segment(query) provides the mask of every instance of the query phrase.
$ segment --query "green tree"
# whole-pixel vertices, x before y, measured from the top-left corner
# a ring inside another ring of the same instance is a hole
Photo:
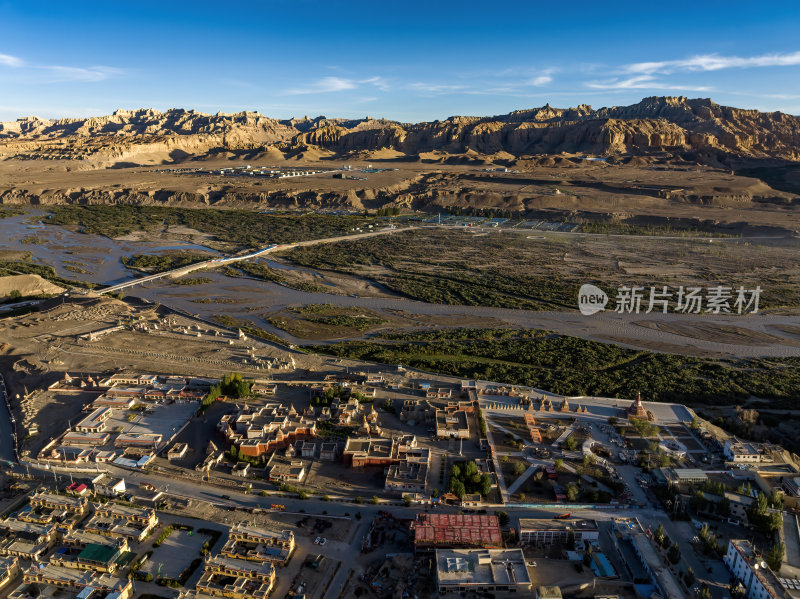
[[[654,533],[654,540],[660,545],[662,545],[665,537],[666,537],[666,533],[662,523],[659,523]]]
[[[22,296],[21,292],[19,290],[15,289],[11,291],[10,292],[8,296],[10,300],[14,301],[19,300]]]
[[[690,426],[692,430],[698,430],[700,427],[700,421],[697,416],[693,416]]]
[[[704,582],[702,586],[701,586],[699,594],[698,599],[711,599],[711,594],[710,589]]]
[[[439,496],[439,489],[437,488],[433,488],[431,495],[434,498],[438,498]]]
[[[667,554],[668,558],[672,564],[677,564],[681,558],[681,554],[680,549],[676,541],[670,547]]]
[[[361,496],[357,496],[354,501],[356,504],[360,504],[363,503],[362,497]]]
[[[687,587],[691,587],[694,583],[696,579],[695,573],[691,567],[689,567],[684,575],[684,580]]]
[[[374,495],[371,499],[371,503],[376,505],[377,504],[378,504],[380,500],[379,500],[378,496]]]
[[[765,561],[771,570],[776,573],[780,571],[785,552],[785,543],[779,542],[771,546],[765,555]]]
[[[507,512],[503,511],[496,511],[495,514],[498,518],[498,519],[500,526],[506,526],[509,522],[509,516]]]
[[[406,494],[406,495],[403,496],[403,501],[406,507],[408,507],[412,504],[412,500],[411,496]]]
[[[484,497],[488,496],[491,492],[492,483],[491,482],[491,477],[486,473],[481,476],[480,487],[480,494]]]
[[[466,492],[466,490],[463,482],[459,480],[451,478],[450,483],[450,492],[457,496],[460,500]]]
[[[522,475],[526,470],[527,469],[525,465],[521,462],[518,461],[513,464],[512,469],[512,473],[516,476],[518,477]]]
[[[573,482],[567,484],[565,491],[566,493],[566,497],[569,502],[574,502],[578,499],[579,493],[579,488],[577,484]]]
[[[562,469],[564,464],[563,459],[559,458],[554,461],[554,467],[558,472]]]
[[[719,502],[718,507],[718,511],[719,515],[725,518],[729,517],[731,514],[731,502],[727,497],[723,497],[723,499]]]
[[[577,447],[577,441],[571,436],[565,440],[564,445],[565,449],[569,451],[574,451]]]

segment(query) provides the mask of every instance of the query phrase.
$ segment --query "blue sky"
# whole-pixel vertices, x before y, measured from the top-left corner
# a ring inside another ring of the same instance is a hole
[[[491,115],[547,104],[563,107],[587,103],[595,107],[630,104],[652,94],[709,97],[722,104],[800,114],[800,2],[772,2],[762,6],[751,2],[555,2],[343,1],[181,2],[177,1],[95,2],[0,1],[0,121],[31,114],[46,117],[104,115],[118,108],[194,108],[203,112],[255,110],[277,118],[308,116],[383,117],[405,121],[442,119],[452,115]]]

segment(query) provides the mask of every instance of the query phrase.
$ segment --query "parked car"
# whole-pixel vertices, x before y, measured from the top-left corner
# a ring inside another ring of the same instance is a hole
[[[316,537],[315,541],[314,539],[314,544],[320,544],[321,540],[321,537]]]
[[[319,542],[319,545],[324,546],[326,544],[327,540],[326,538],[321,538]]]

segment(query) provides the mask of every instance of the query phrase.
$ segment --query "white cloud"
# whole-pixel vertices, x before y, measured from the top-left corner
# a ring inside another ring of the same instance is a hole
[[[544,74],[533,78],[528,81],[527,84],[533,86],[540,86],[545,85],[553,81],[553,77],[549,74]]]
[[[100,82],[121,73],[119,69],[104,66],[82,67],[76,67],[57,65],[35,67],[51,74],[50,81],[56,81]]]
[[[387,81],[383,77],[375,76],[370,78],[362,80],[358,83],[368,84],[372,84],[377,88],[382,91],[389,91],[390,87]]]
[[[24,65],[24,62],[19,58],[15,56],[4,54],[0,54],[0,65],[12,67],[20,67]]]
[[[382,91],[387,91],[389,86],[386,80],[379,76],[375,76],[365,79],[354,79],[332,76],[328,76],[322,78],[305,88],[300,88],[287,90],[285,93],[292,95],[327,93],[353,90],[368,83]]]
[[[685,59],[635,63],[623,66],[623,72],[629,73],[656,74],[668,74],[678,71],[713,71],[731,68],[744,68],[800,65],[800,51],[786,54],[768,54],[750,57],[720,56],[715,54],[705,55],[699,55]]]
[[[458,85],[438,84],[423,82],[410,83],[409,87],[417,91],[428,93],[446,93],[458,91],[466,89],[466,86]]]
[[[610,90],[641,89],[664,90],[697,91],[712,91],[714,88],[707,86],[696,86],[667,83],[655,80],[653,75],[646,74],[625,78],[614,78],[601,81],[591,81],[584,84],[591,89]]]

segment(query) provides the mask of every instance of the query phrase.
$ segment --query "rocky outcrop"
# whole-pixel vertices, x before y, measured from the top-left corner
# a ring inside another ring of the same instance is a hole
[[[149,155],[149,162],[171,162],[221,151],[278,151],[293,157],[313,146],[344,156],[366,151],[392,150],[413,157],[430,151],[461,155],[470,152],[488,155],[503,153],[518,158],[547,154],[586,153],[611,156],[660,154],[691,155],[695,161],[719,165],[735,159],[757,159],[800,160],[800,117],[720,106],[709,99],[688,99],[684,97],[651,97],[629,106],[595,109],[587,105],[564,109],[547,106],[491,117],[452,117],[447,120],[409,124],[369,118],[350,120],[321,117],[278,121],[254,112],[208,115],[190,109],[117,111],[110,116],[75,119],[44,120],[32,116],[0,124],[0,157],[43,159],[88,159],[114,163]]]

